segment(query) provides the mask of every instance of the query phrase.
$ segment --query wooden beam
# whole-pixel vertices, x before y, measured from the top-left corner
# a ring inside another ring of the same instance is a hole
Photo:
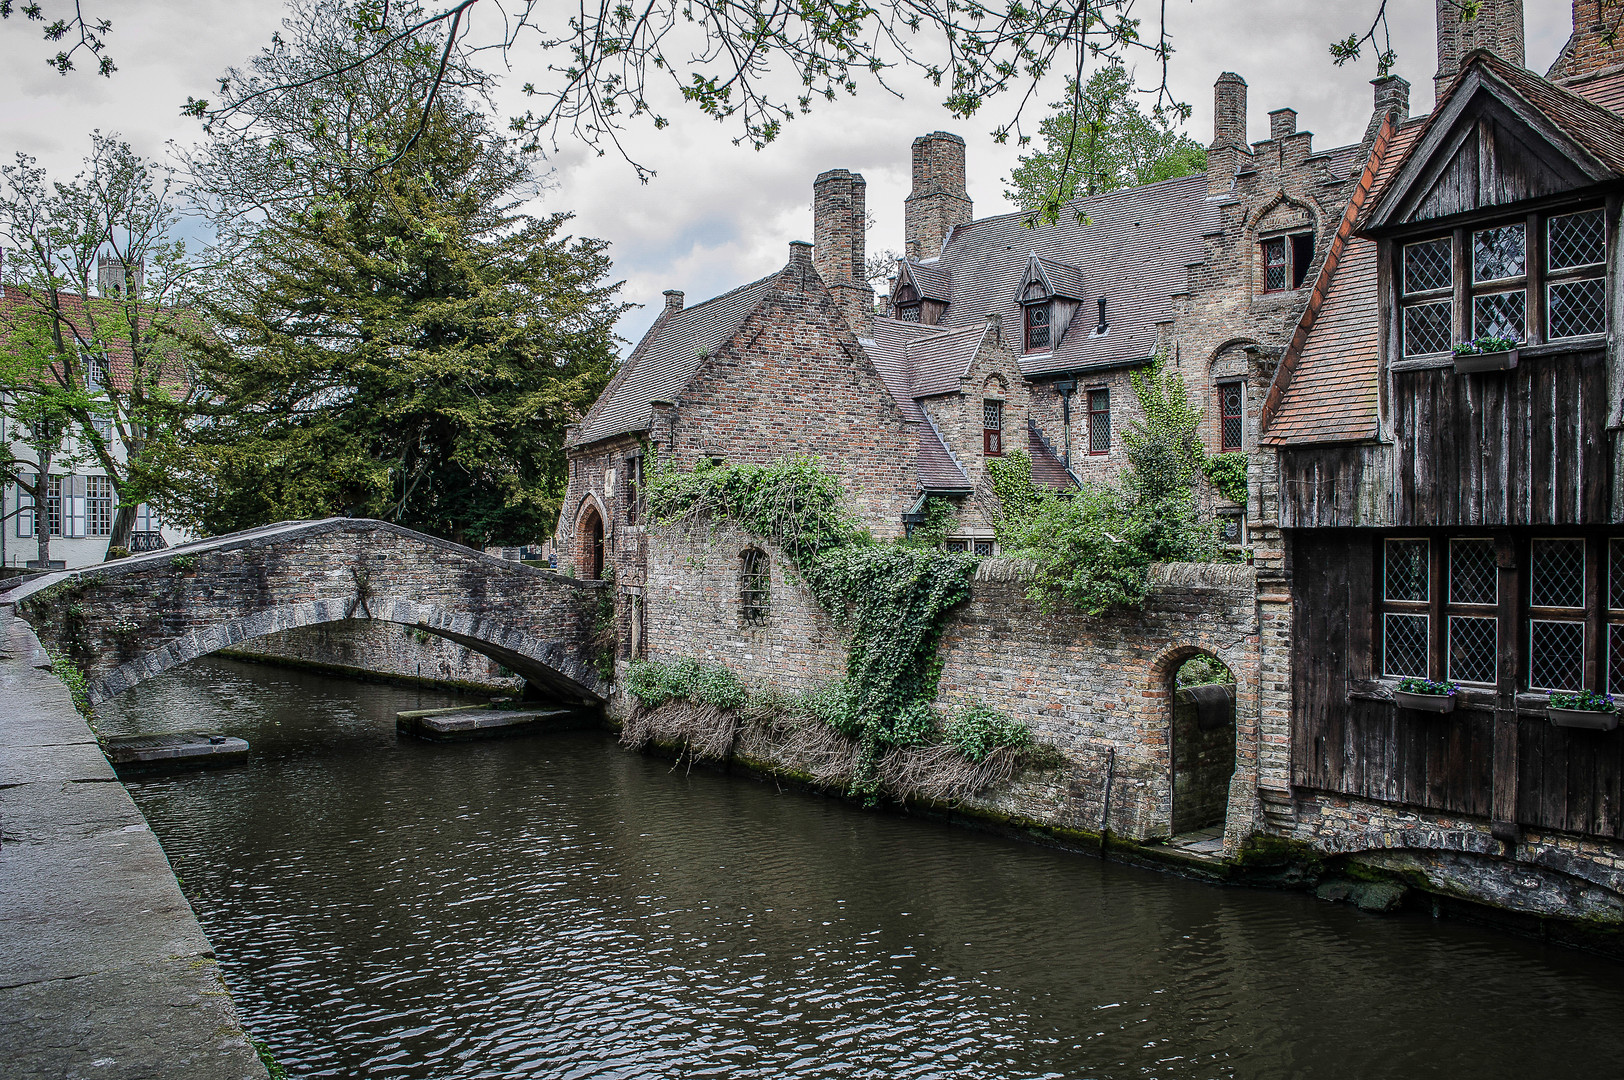
[[[1497,683],[1494,715],[1491,832],[1507,846],[1507,855],[1520,837],[1517,820],[1519,762],[1518,757],[1518,719],[1516,702],[1518,681],[1518,600],[1520,592],[1517,545],[1510,534],[1499,534],[1495,537],[1498,586]]]

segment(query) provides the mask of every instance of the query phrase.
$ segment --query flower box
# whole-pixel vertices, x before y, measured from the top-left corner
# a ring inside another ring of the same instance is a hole
[[[1436,694],[1422,693],[1400,690],[1393,690],[1393,699],[1399,707],[1416,711],[1438,713],[1449,713],[1454,710],[1456,702],[1456,694]]]
[[[1611,731],[1617,727],[1619,718],[1618,712],[1562,708],[1547,706],[1547,717],[1554,726],[1566,728],[1601,731]]]
[[[1454,366],[1457,373],[1476,373],[1515,369],[1518,364],[1519,349],[1512,349],[1503,351],[1455,354]]]

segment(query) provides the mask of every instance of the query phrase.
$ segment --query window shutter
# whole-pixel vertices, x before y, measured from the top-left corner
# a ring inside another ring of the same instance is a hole
[[[20,486],[15,486],[17,494],[17,537],[22,538],[30,538],[35,536],[35,501],[33,495]],[[37,483],[37,474],[24,474],[27,484],[33,485]]]
[[[86,536],[86,477],[81,475],[70,475],[64,478],[64,492],[66,516],[64,536],[78,538]]]

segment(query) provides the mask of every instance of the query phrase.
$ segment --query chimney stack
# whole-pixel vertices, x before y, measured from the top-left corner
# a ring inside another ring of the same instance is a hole
[[[1435,100],[1439,100],[1460,71],[1462,59],[1476,49],[1487,49],[1519,67],[1525,66],[1525,38],[1522,0],[1481,0],[1475,18],[1464,19],[1461,0],[1435,0],[1438,66],[1435,76]]]
[[[1388,75],[1370,81],[1374,91],[1374,104],[1372,116],[1365,135],[1365,142],[1370,142],[1374,139],[1384,120],[1390,114],[1394,116],[1396,124],[1401,124],[1409,117],[1410,109],[1409,97],[1411,86],[1407,80],[1395,75]]]
[[[866,182],[861,175],[844,169],[833,169],[820,174],[814,182],[814,261],[817,271],[854,332],[860,336],[868,335],[874,309],[874,296],[866,277]]]
[[[679,312],[684,308],[685,295],[683,291],[673,289],[662,292],[665,299],[664,310],[669,313]]]
[[[972,203],[967,193],[965,175],[965,141],[950,133],[939,131],[915,139],[912,145],[912,192],[905,202],[906,237],[906,256],[916,260],[930,259],[940,255],[948,234],[954,226],[972,221]]]
[[[1276,142],[1297,133],[1297,113],[1294,109],[1285,108],[1271,111],[1268,115],[1270,119],[1270,139]]]
[[[1207,172],[1210,194],[1221,194],[1230,190],[1240,166],[1241,155],[1251,156],[1247,137],[1247,84],[1237,73],[1223,72],[1215,82],[1214,139],[1207,152]]]
[[[1548,78],[1560,82],[1575,79],[1624,62],[1624,34],[1619,34],[1617,25],[1609,26],[1603,15],[1603,0],[1572,0],[1572,29],[1570,37],[1547,74]]]

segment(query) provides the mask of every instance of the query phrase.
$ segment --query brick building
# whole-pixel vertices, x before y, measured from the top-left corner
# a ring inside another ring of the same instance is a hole
[[[795,452],[815,454],[844,478],[857,513],[877,536],[897,536],[930,494],[958,507],[949,545],[994,555],[986,464],[1017,446],[1031,451],[1037,480],[1063,491],[1122,470],[1121,427],[1137,417],[1131,372],[1162,358],[1203,404],[1206,449],[1249,455],[1248,505],[1207,504],[1256,555],[1239,576],[1168,577],[1143,616],[1095,621],[1043,616],[994,572],[946,629],[942,702],[987,692],[1068,755],[1067,795],[1004,796],[998,812],[1155,841],[1188,824],[1171,682],[1179,663],[1200,652],[1219,657],[1235,675],[1232,768],[1217,770],[1206,749],[1200,805],[1222,807],[1227,851],[1260,832],[1428,875],[1437,887],[1507,906],[1508,877],[1537,865],[1550,880],[1532,911],[1624,912],[1623,732],[1604,746],[1550,746],[1525,647],[1466,696],[1456,734],[1418,730],[1391,702],[1395,674],[1452,675],[1450,618],[1500,619],[1499,640],[1527,642],[1535,622],[1581,627],[1573,668],[1588,688],[1623,690],[1624,612],[1602,596],[1624,596],[1624,537],[1612,538],[1620,377],[1609,336],[1624,172],[1624,53],[1601,24],[1597,0],[1574,0],[1575,34],[1547,78],[1524,69],[1521,0],[1487,0],[1469,24],[1450,0],[1440,0],[1436,112],[1412,118],[1404,79],[1375,79],[1371,118],[1360,143],[1318,151],[1290,108],[1270,112],[1270,138],[1248,144],[1245,80],[1220,74],[1206,173],[1073,201],[1056,225],[1029,228],[1023,214],[975,218],[961,139],[939,131],[914,140],[904,256],[878,305],[864,281],[864,179],[838,168],[814,181],[814,247],[796,242],[777,273],[690,308],[678,291],[568,441],[569,484],[558,549],[586,577],[615,570],[623,656],[698,657],[795,689],[837,676],[844,644],[772,546],[728,530],[651,530],[638,503],[644,456],[655,451],[685,468],[703,459],[764,462]],[[1461,274],[1410,294],[1403,252],[1429,243],[1462,268],[1477,238],[1514,220],[1539,237],[1518,273],[1480,280]],[[1447,346],[1471,334],[1478,307],[1534,345],[1509,397],[1454,374]],[[1579,613],[1519,609],[1546,540],[1583,548]],[[1488,540],[1490,576],[1503,572],[1501,615],[1447,602],[1449,550]],[[1431,600],[1384,599],[1385,544],[1426,544]],[[1431,620],[1407,672],[1393,670],[1379,632],[1388,617]],[[1603,247],[1600,262],[1549,263],[1555,235]],[[1548,753],[1590,778],[1550,795]],[[766,618],[749,618],[744,598],[759,577],[773,601]],[[1496,474],[1483,456],[1496,423],[1503,427]],[[1412,355],[1406,335],[1428,334],[1428,353]],[[1591,321],[1557,339],[1555,319]],[[1513,467],[1519,440],[1539,461]]]

